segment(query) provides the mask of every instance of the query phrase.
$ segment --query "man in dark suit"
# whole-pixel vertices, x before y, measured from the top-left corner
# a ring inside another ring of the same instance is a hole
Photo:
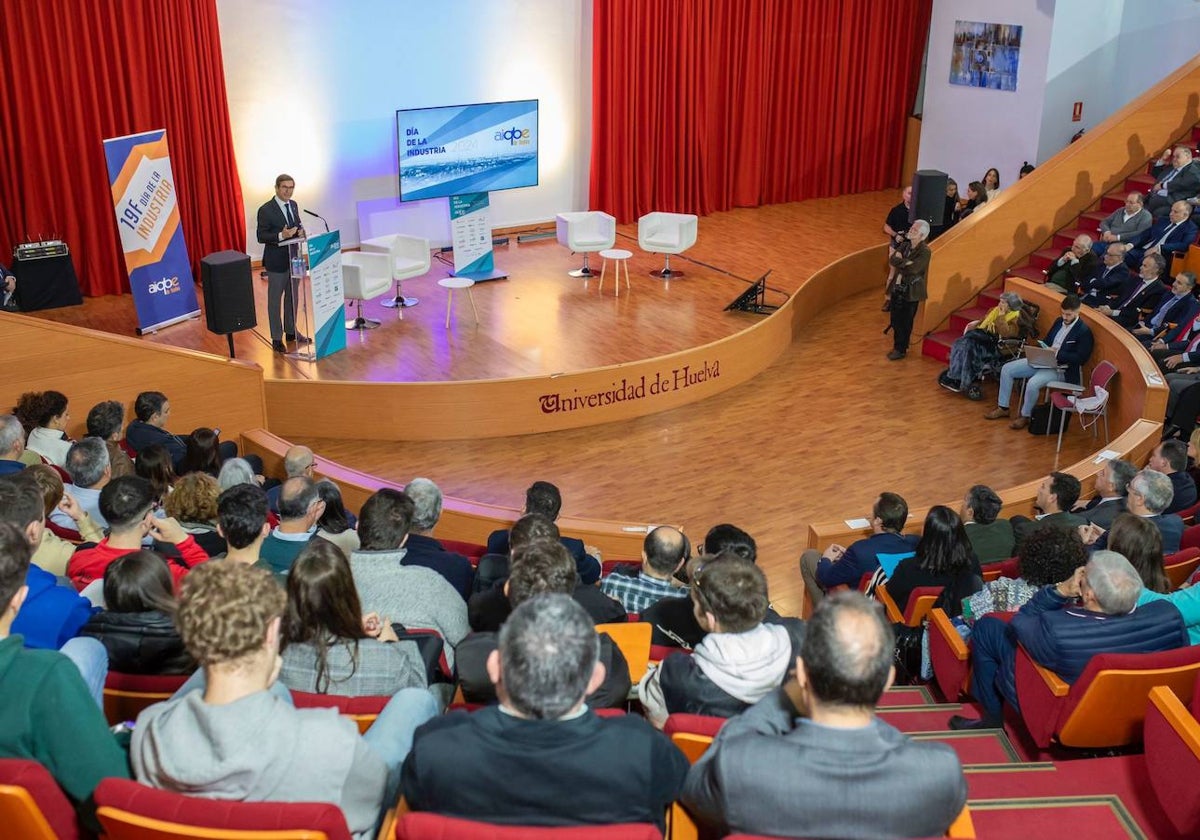
[[[1124,262],[1125,247],[1117,242],[1107,246],[1102,256],[1100,264],[1096,265],[1091,275],[1085,279],[1081,288],[1081,299],[1084,304],[1093,308],[1114,303],[1123,288],[1127,288],[1130,281],[1130,273]]]
[[[560,491],[550,482],[536,481],[526,490],[525,514],[535,513],[543,515],[552,522],[558,518],[562,502]],[[599,580],[601,573],[601,564],[598,550],[588,547],[579,539],[561,535],[560,540],[576,561],[578,574],[583,583],[591,585]],[[487,540],[486,547],[488,555],[509,555],[509,530],[501,529],[491,533]]]
[[[1095,482],[1096,496],[1085,504],[1076,505],[1075,511],[1088,523],[1094,523],[1107,530],[1116,516],[1127,511],[1127,501],[1128,485],[1139,470],[1134,464],[1125,460],[1115,459],[1109,461],[1101,472],[1097,474]]]
[[[1190,272],[1179,272],[1172,283],[1170,295],[1165,295],[1156,309],[1151,313],[1142,317],[1139,322],[1131,331],[1145,345],[1149,347],[1157,335],[1163,343],[1174,342],[1190,325],[1200,308],[1200,303],[1194,295],[1195,275]]]
[[[724,725],[712,745],[690,769],[680,798],[701,825],[725,833],[804,837],[942,836],[966,802],[967,787],[958,758],[945,744],[911,740],[875,715],[874,706],[893,678],[894,631],[884,621],[879,607],[857,592],[840,593],[820,603],[807,625],[794,678]]]
[[[1158,254],[1147,254],[1141,261],[1138,277],[1130,285],[1123,289],[1116,303],[1112,305],[1099,305],[1096,310],[1109,316],[1128,329],[1132,329],[1137,323],[1142,309],[1157,309],[1168,289],[1161,280],[1166,268],[1166,259]]]
[[[1094,272],[1099,263],[1097,256],[1092,251],[1092,241],[1090,237],[1081,233],[1051,266],[1048,270],[1046,285],[1063,293],[1080,293],[1084,283]]]
[[[1034,518],[1018,515],[1011,518],[1015,541],[1015,551],[1019,553],[1023,541],[1036,530],[1049,527],[1074,528],[1085,524],[1085,520],[1071,511],[1079,497],[1081,490],[1080,482],[1076,477],[1066,473],[1054,472],[1046,477],[1039,487],[1034,504],[1035,509],[1039,514]]]
[[[273,351],[281,353],[288,352],[284,340],[310,343],[310,338],[296,334],[295,319],[295,308],[297,291],[291,278],[288,247],[277,244],[302,234],[303,229],[299,221],[299,207],[292,197],[296,183],[290,175],[281,174],[275,179],[275,197],[262,205],[257,211],[257,241],[264,246],[262,264],[268,279],[268,321]]]
[[[1129,246],[1125,260],[1130,269],[1139,267],[1145,255],[1160,254],[1164,259],[1164,265],[1168,264],[1174,255],[1184,253],[1197,238],[1198,228],[1190,219],[1192,207],[1187,201],[1177,201],[1171,207],[1168,217],[1157,222],[1140,239]]]
[[[1157,220],[1166,216],[1172,205],[1176,202],[1195,197],[1200,191],[1200,174],[1193,160],[1192,150],[1187,146],[1181,145],[1172,150],[1165,150],[1157,163],[1152,169],[1152,173],[1158,180],[1149,192],[1145,206]]]
[[[1196,505],[1198,496],[1196,483],[1186,470],[1187,466],[1187,442],[1177,439],[1163,440],[1154,448],[1148,461],[1148,468],[1162,473],[1168,477],[1172,483],[1173,495],[1170,504],[1163,510],[1163,514],[1174,514]]]
[[[1158,471],[1148,468],[1136,474],[1129,484],[1127,498],[1128,512],[1148,520],[1159,530],[1162,540],[1164,555],[1178,552],[1185,525],[1178,515],[1164,513],[1174,496],[1174,487],[1169,477]],[[1094,523],[1079,528],[1082,541],[1094,550],[1107,549],[1108,532]]]

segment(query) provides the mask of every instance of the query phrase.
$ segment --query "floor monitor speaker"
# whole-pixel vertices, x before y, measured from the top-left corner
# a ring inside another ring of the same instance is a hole
[[[207,328],[211,332],[225,335],[253,328],[257,325],[250,261],[248,254],[235,251],[223,251],[207,255],[201,261],[201,276]]]

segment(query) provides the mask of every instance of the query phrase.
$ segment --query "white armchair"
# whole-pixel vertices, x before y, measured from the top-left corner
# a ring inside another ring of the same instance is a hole
[[[395,296],[381,303],[385,308],[399,308],[415,306],[419,302],[416,298],[402,296],[401,281],[426,274],[431,268],[430,244],[428,239],[400,234],[392,234],[364,240],[360,245],[362,252],[389,255],[392,265],[390,278],[396,282]]]
[[[651,272],[651,276],[667,279],[682,276],[683,272],[672,270],[670,266],[670,255],[681,253],[694,245],[697,239],[698,219],[696,215],[661,212],[652,212],[640,218],[638,224],[638,232],[639,246],[642,250],[653,253],[661,253],[665,255],[665,265],[662,270]]]
[[[392,277],[389,267],[389,257],[384,254],[357,252],[347,252],[342,254],[342,269],[345,298],[356,302],[356,318],[346,321],[346,329],[360,331],[380,327],[380,321],[365,318],[362,313],[362,301],[375,299],[388,292]]]
[[[578,277],[588,277],[595,276],[595,272],[590,269],[588,258],[590,253],[612,248],[615,244],[616,230],[615,217],[597,210],[557,214],[556,219],[557,242],[575,253],[584,253],[584,267],[569,272],[569,276]]]

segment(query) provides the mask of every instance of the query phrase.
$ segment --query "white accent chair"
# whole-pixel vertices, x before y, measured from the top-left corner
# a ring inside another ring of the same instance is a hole
[[[388,292],[392,276],[389,267],[389,257],[384,254],[357,252],[347,252],[342,254],[342,271],[345,298],[356,302],[356,318],[346,321],[346,329],[360,331],[379,327],[381,322],[365,318],[362,313],[362,301],[375,299]]]
[[[589,254],[612,248],[615,244],[616,224],[614,217],[601,211],[584,211],[557,214],[556,219],[556,236],[558,243],[575,253],[584,253],[584,262],[582,268],[568,272],[570,277],[591,277],[596,275],[589,267]]]
[[[402,294],[401,281],[424,275],[431,269],[430,241],[425,238],[400,234],[392,234],[363,240],[360,245],[361,252],[385,254],[390,256],[392,263],[391,278],[396,284],[395,297],[381,302],[383,307],[400,309],[417,305],[418,299],[411,297],[406,297]]]
[[[682,276],[683,272],[671,270],[670,255],[681,253],[694,245],[697,239],[698,219],[697,215],[660,212],[652,212],[640,218],[638,222],[638,234],[639,246],[643,251],[665,254],[665,265],[662,270],[651,272],[651,276],[666,279]]]

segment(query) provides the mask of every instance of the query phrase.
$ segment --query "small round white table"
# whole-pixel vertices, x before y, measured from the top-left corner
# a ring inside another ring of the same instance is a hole
[[[628,268],[628,261],[633,255],[631,251],[623,249],[608,249],[600,251],[599,255],[603,260],[600,280],[597,291],[602,292],[603,284],[608,261],[612,259],[615,263],[615,296],[619,296],[620,282],[622,266],[624,266],[624,273],[627,291],[630,287]]]
[[[471,289],[475,283],[474,279],[463,277],[447,277],[437,280],[438,284],[448,290],[445,328],[449,328],[453,302],[453,290],[458,289],[466,289],[475,319],[475,324],[479,323],[478,313],[475,306]]]

